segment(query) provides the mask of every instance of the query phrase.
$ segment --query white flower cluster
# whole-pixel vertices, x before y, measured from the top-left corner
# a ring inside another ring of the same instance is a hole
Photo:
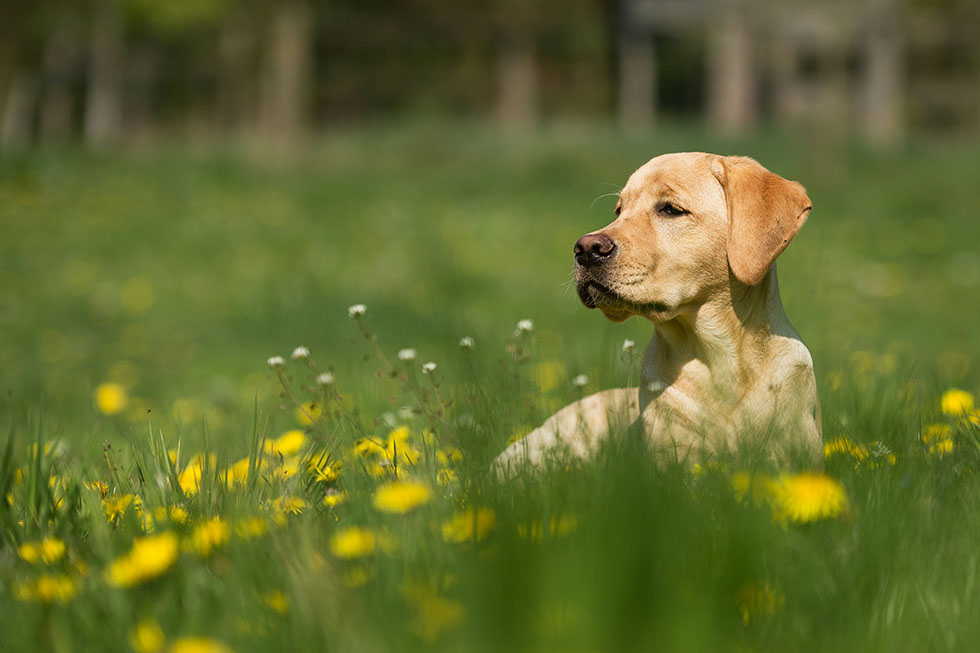
[[[437,367],[436,363],[432,362],[428,362],[422,365],[422,372],[425,374],[431,374]]]
[[[316,377],[316,381],[319,385],[324,386],[331,386],[334,382],[334,377],[330,372],[325,372],[320,374]]]
[[[292,360],[304,360],[310,358],[310,350],[303,346],[297,346],[293,351],[291,355]]]
[[[636,346],[636,342],[630,339],[625,339],[622,346],[622,352],[629,352],[634,350]]]
[[[348,309],[348,315],[352,318],[356,318],[362,316],[366,313],[366,306],[363,304],[353,304]]]
[[[572,379],[572,385],[579,388],[583,387],[587,385],[589,381],[588,377],[584,374],[580,374]]]
[[[466,336],[460,339],[459,344],[460,348],[468,350],[471,350],[475,348],[475,343],[472,337]]]
[[[534,328],[533,320],[528,319],[522,319],[517,323],[516,332],[517,333],[531,332]]]
[[[284,358],[281,356],[273,356],[267,359],[267,363],[270,369],[273,369],[285,367],[286,363]]]
[[[416,350],[411,348],[401,349],[398,353],[398,357],[400,361],[410,362],[415,360],[417,356]]]

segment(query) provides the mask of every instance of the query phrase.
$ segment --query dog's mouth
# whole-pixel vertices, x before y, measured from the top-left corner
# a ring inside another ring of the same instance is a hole
[[[591,280],[577,285],[577,291],[581,301],[587,308],[592,309],[597,308],[597,303],[602,301],[603,298],[614,299],[619,299],[619,296],[606,286],[595,281]]]
[[[580,299],[585,306],[590,309],[601,308],[603,312],[612,311],[619,313],[623,312],[632,313],[643,313],[647,312],[664,313],[669,312],[669,307],[665,304],[659,302],[639,303],[624,297],[609,287],[593,279],[589,279],[577,284],[577,291]]]

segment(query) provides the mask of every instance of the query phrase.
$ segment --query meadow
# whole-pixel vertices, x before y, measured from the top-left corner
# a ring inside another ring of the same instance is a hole
[[[222,146],[182,144],[100,153],[45,148],[0,156],[0,650],[241,651],[280,649],[353,651],[972,650],[980,634],[980,417],[974,403],[980,387],[980,184],[976,143],[911,141],[897,151],[870,151],[838,135],[770,132],[730,141],[679,123],[652,134],[625,134],[604,125],[559,125],[516,137],[471,124],[398,124],[325,133],[289,157]],[[825,469],[771,469],[764,461],[725,457],[704,465],[659,464],[626,432],[588,462],[565,461],[502,483],[487,474],[493,456],[559,407],[586,393],[632,383],[652,326],[636,319],[617,325],[582,307],[569,284],[574,240],[613,219],[614,194],[633,170],[655,154],[683,149],[745,154],[806,187],[815,205],[809,221],[777,264],[785,310],[813,354],[823,409]]]

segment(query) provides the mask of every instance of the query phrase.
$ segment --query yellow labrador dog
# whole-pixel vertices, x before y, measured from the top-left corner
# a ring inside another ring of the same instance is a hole
[[[697,462],[722,451],[733,452],[752,448],[779,462],[799,454],[816,463],[821,457],[821,417],[810,353],[786,318],[780,299],[774,261],[796,235],[812,208],[803,186],[772,173],[751,158],[700,153],[675,153],[656,157],[634,172],[620,194],[614,223],[586,235],[575,244],[575,281],[581,301],[616,322],[638,315],[654,323],[654,336],[643,356],[640,387],[599,392],[560,410],[534,431],[505,450],[495,461],[496,472],[505,474],[522,463],[540,464],[551,449],[560,448],[579,456],[587,457],[608,434],[638,422],[657,453]]]

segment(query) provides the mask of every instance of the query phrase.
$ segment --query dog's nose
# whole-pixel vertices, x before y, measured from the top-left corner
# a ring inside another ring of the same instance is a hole
[[[611,258],[617,252],[617,245],[612,239],[600,232],[588,234],[580,238],[576,243],[574,247],[574,256],[576,263],[586,267],[599,264]]]

